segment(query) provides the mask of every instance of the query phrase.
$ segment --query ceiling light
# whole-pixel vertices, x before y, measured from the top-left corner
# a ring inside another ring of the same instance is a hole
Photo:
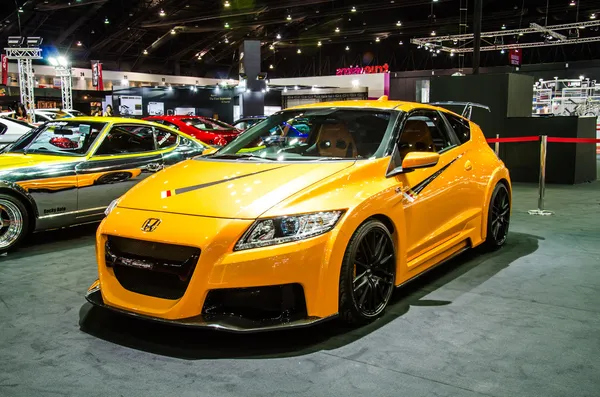
[[[23,13],[24,11],[22,7],[19,7],[18,11],[19,13]]]
[[[519,33],[519,36],[523,36],[523,33]]]
[[[357,7],[353,6],[352,5],[351,12],[356,12],[356,8]]]
[[[227,21],[224,25],[225,28],[229,28],[230,26],[228,22]]]
[[[264,93],[266,92],[266,89],[261,89],[261,92]]]
[[[176,30],[174,29],[172,29],[170,33],[173,35],[177,34],[176,33]]]
[[[286,18],[287,21],[291,21],[292,19],[291,15],[289,13]]]
[[[575,6],[576,4],[577,3],[573,0],[571,0],[569,4],[569,6]]]
[[[403,45],[403,41],[399,41],[399,45]]]
[[[593,13],[590,15],[590,19],[596,19],[596,15],[597,14]]]
[[[359,85],[359,80],[355,79],[354,81],[353,79],[351,83],[353,87],[358,87]]]
[[[82,42],[81,41],[77,41],[76,45],[78,46],[82,46]]]
[[[431,36],[436,36],[436,32],[434,31],[432,31],[431,34]]]
[[[166,15],[165,11],[162,9],[161,9],[159,13],[160,18],[161,17],[165,17]]]
[[[502,54],[506,53],[505,52],[505,50],[503,49],[499,52]]]
[[[318,41],[317,46],[320,46],[318,47],[322,46],[322,42],[320,41]]]
[[[440,53],[440,52],[439,48],[437,51],[436,49],[436,53]]]
[[[274,69],[274,65],[272,64],[270,64],[269,67],[269,69]]]
[[[143,55],[148,55],[148,52],[145,48],[143,51]]]
[[[339,27],[336,27],[335,30],[336,33],[339,33],[340,31]]]
[[[301,52],[301,49],[297,49],[297,53],[300,54],[301,54],[302,50]]]
[[[396,26],[398,27],[402,26],[402,25],[401,21],[397,21]]]
[[[108,18],[105,18],[104,23],[105,24],[109,24],[110,22]]]
[[[230,5],[231,5],[229,1],[225,1],[224,3],[224,7],[230,7]]]
[[[287,87],[284,87],[283,92],[288,92],[288,91]]]
[[[505,30],[503,29],[506,29],[506,25],[504,23],[501,28],[501,29]]]
[[[380,38],[378,36],[375,41],[378,42],[380,42]]]
[[[68,64],[68,60],[63,56],[58,56],[57,58],[57,62],[59,66],[67,66]]]
[[[294,90],[298,90],[299,88],[296,84],[294,87]]]
[[[276,37],[278,40],[281,39],[281,35],[278,33],[276,36]]]
[[[345,49],[347,51],[349,51],[350,50],[349,46],[346,46]]]
[[[585,78],[585,76],[581,75],[579,77],[580,80],[584,80]]]
[[[58,62],[56,58],[52,57],[48,58],[49,63],[53,66],[58,66]]]
[[[270,45],[269,48],[270,50],[274,50],[276,48],[272,45]]]
[[[129,81],[126,77],[121,80],[121,85],[128,85],[129,83]]]
[[[452,53],[451,51],[450,56],[453,57],[454,55],[453,51]]]

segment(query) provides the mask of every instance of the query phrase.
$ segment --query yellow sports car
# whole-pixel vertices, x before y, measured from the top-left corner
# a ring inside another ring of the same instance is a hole
[[[489,147],[479,126],[441,107],[382,99],[373,101],[356,101],[310,104],[282,111],[255,125],[219,151],[183,162],[146,179],[113,203],[97,232],[97,258],[100,276],[85,295],[91,303],[135,316],[182,325],[245,331],[304,326],[337,316],[350,323],[364,323],[379,317],[385,309],[394,288],[467,249],[484,243],[491,248],[503,245],[508,234],[511,200],[511,187],[508,170]],[[301,140],[286,133],[299,122],[308,136]]]
[[[13,144],[3,149],[0,158],[0,253],[14,247],[30,232],[57,228],[102,220],[107,205],[138,182],[167,166],[198,155],[211,148],[192,137],[165,126],[135,119],[78,117],[47,122],[22,136]]]

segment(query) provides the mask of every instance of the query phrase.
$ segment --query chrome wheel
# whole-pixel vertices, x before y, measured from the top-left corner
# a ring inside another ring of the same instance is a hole
[[[395,268],[396,264],[394,247],[389,235],[385,229],[374,227],[367,231],[359,241],[352,260],[353,265],[352,297],[357,309],[362,317],[376,317],[385,309],[393,291],[395,276]]]
[[[20,208],[14,202],[0,197],[0,250],[2,250],[10,247],[16,243],[23,233],[24,229],[23,214]]]

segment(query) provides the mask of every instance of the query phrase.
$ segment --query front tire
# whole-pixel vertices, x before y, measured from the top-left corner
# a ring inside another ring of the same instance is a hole
[[[502,246],[506,241],[508,234],[510,219],[510,195],[506,186],[502,183],[498,183],[495,188],[491,196],[488,212],[487,232],[485,245],[488,249],[493,250]]]
[[[345,322],[351,324],[362,324],[370,322],[382,315],[391,297],[394,288],[396,271],[396,256],[394,244],[390,233],[384,224],[377,220],[371,219],[362,224],[355,232],[349,242],[344,257],[341,269],[339,292],[339,310],[341,319]]]
[[[13,196],[5,194],[0,194],[0,253],[3,253],[17,246],[27,233],[28,232],[29,218],[26,208],[22,202]]]

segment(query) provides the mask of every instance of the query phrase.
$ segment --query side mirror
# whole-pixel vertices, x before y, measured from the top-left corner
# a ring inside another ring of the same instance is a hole
[[[214,153],[219,149],[212,147],[208,147],[204,149],[202,153],[203,157],[205,155],[209,155]]]
[[[403,170],[410,170],[420,168],[425,168],[435,166],[439,161],[440,156],[438,153],[430,152],[409,152],[405,157],[402,162],[402,166]]]

